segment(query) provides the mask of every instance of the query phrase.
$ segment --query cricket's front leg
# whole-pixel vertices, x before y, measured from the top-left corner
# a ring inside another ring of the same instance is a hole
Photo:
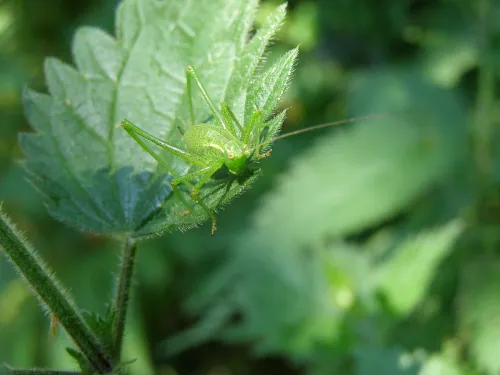
[[[212,226],[211,233],[212,237],[217,229],[216,222],[216,216],[214,210],[210,209],[200,197],[199,199],[199,192],[204,185],[208,182],[215,172],[216,173],[223,165],[216,165],[210,169],[207,173],[195,186],[191,193],[192,199],[202,206],[207,214],[208,214],[212,221]]]
[[[193,210],[192,206],[188,203],[183,194],[179,189],[177,186],[172,186],[172,190],[179,200],[184,204],[187,209],[186,211],[180,212],[175,212],[178,214],[183,217],[188,215],[192,213],[194,211]]]
[[[199,192],[217,170],[220,169],[221,165],[214,166],[210,166],[206,167],[194,172],[172,180],[171,185],[173,189],[177,189],[177,186],[181,183],[185,184],[191,188],[191,197],[195,203],[199,204],[206,213],[212,220],[212,226],[211,235],[215,235],[214,234],[217,228],[216,223],[216,217],[214,211],[208,207],[205,203],[203,199],[199,198]],[[201,176],[201,180],[194,186],[188,181]],[[191,207],[190,209],[191,213],[192,211]],[[190,213],[188,209],[188,214]]]

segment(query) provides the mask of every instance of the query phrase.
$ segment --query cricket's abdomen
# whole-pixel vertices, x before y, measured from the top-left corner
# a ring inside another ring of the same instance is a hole
[[[183,137],[185,145],[189,151],[200,157],[208,159],[207,161],[218,161],[223,162],[227,156],[232,154],[238,156],[242,153],[244,148],[241,142],[228,131],[217,125],[211,124],[197,124],[189,127],[185,132]]]

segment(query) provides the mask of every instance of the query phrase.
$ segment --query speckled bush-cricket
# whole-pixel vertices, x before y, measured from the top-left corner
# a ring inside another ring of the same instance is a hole
[[[228,105],[223,101],[218,110],[203,85],[194,67],[188,66],[186,71],[188,104],[190,113],[191,123],[183,133],[185,149],[170,144],[146,132],[127,120],[122,121],[122,126],[136,142],[171,173],[173,177],[171,185],[173,191],[188,209],[180,215],[186,215],[192,212],[192,207],[179,188],[180,183],[185,185],[190,191],[190,197],[195,203],[200,205],[212,220],[212,236],[216,230],[216,217],[213,209],[209,207],[199,195],[200,190],[212,179],[220,179],[229,176],[226,193],[233,182],[242,183],[260,169],[257,165],[258,160],[270,156],[270,144],[279,139],[305,132],[325,127],[358,120],[358,118],[323,124],[303,129],[280,136],[273,136],[279,131],[272,126],[279,127],[281,121],[270,120],[264,125],[261,111],[257,108],[253,112],[248,123],[241,125],[237,118]],[[159,146],[197,168],[194,172],[181,176],[145,142],[143,138]],[[192,94],[192,79],[196,83],[216,123],[207,123],[195,124],[194,117]]]

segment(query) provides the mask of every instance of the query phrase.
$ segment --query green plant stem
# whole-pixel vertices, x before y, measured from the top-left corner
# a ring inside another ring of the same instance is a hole
[[[476,167],[481,178],[481,182],[486,185],[489,181],[493,163],[492,156],[492,141],[495,135],[492,117],[492,110],[494,105],[495,91],[495,81],[494,66],[492,62],[491,55],[490,41],[493,9],[492,8],[491,0],[479,0],[477,4],[478,8],[478,21],[479,25],[478,36],[480,51],[479,57],[478,92],[476,103],[476,110],[472,133],[474,138],[474,146]]]
[[[110,372],[112,367],[109,357],[104,351],[100,342],[90,329],[74,303],[67,293],[62,288],[59,283],[39,256],[23,237],[9,220],[0,206],[0,249],[29,285],[34,295],[39,299],[40,303],[54,315],[78,347],[89,363],[96,372],[103,374]]]
[[[84,373],[80,372],[66,371],[62,371],[46,369],[18,369],[6,367],[6,375],[85,375]]]
[[[119,360],[120,358],[123,341],[127,311],[130,295],[131,285],[134,269],[136,256],[137,244],[135,240],[127,236],[123,247],[120,270],[115,294],[114,305],[115,316],[114,317],[112,329],[113,337],[113,344],[112,355],[115,360]]]

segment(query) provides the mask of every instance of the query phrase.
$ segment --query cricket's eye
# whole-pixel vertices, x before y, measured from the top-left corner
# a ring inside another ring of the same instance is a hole
[[[227,154],[227,158],[230,160],[234,159],[234,153],[232,151],[228,151]]]

